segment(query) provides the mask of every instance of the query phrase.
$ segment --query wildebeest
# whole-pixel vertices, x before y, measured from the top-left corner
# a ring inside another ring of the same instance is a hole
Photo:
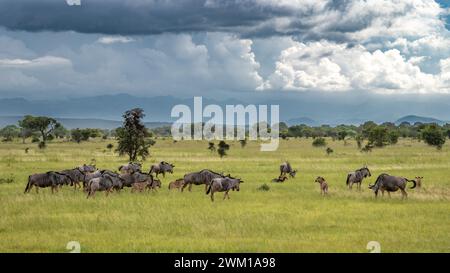
[[[98,178],[102,176],[103,175],[102,171],[98,170],[97,170],[94,172],[85,173],[85,174],[82,181],[83,183],[83,187],[86,192],[87,188],[87,187],[90,180],[94,178]]]
[[[127,174],[125,173],[131,174],[136,172],[140,172],[141,170],[142,165],[140,163],[132,162],[127,163],[129,164],[123,165],[118,168],[119,170],[122,174]]]
[[[73,169],[69,169],[61,171],[59,172],[70,176],[72,180],[71,186],[74,186],[74,189],[79,188],[81,188],[80,182],[84,182],[84,176],[88,173],[91,173],[95,171],[95,166],[92,165],[88,165],[84,164],[84,165]]]
[[[153,181],[152,182],[147,184],[146,188],[149,190],[153,191],[157,191],[157,188],[161,188],[161,184],[162,184],[160,180],[158,179],[153,179]]]
[[[153,181],[153,176],[151,175],[139,172],[135,172],[131,174],[128,173],[124,174],[120,174],[119,177],[122,178],[124,187],[132,187],[133,183],[149,182]]]
[[[149,174],[151,174],[155,173],[157,178],[158,176],[158,174],[162,173],[163,175],[163,177],[165,177],[165,173],[167,172],[172,174],[173,172],[173,168],[176,166],[172,164],[164,161],[161,161],[160,163],[152,165],[150,169]]]
[[[189,186],[189,191],[191,191],[193,183],[195,185],[199,185],[204,184],[205,186],[205,190],[206,190],[208,186],[214,178],[222,178],[226,176],[207,169],[203,169],[202,171],[189,173],[184,176],[184,183],[181,189],[182,193],[183,192],[185,187]]]
[[[319,183],[320,184],[321,194],[324,195],[328,194],[328,185],[324,178],[319,176],[319,177],[316,178],[315,182]]]
[[[221,177],[212,179],[211,183],[210,183],[206,192],[206,194],[212,193],[211,194],[211,201],[214,201],[214,193],[217,192],[225,192],[223,200],[224,199],[228,197],[230,200],[229,193],[230,190],[234,190],[239,191],[239,184],[245,182],[240,179],[234,178],[227,176],[225,177]]]
[[[417,182],[417,187],[420,188],[422,187],[422,181],[423,177],[416,176],[415,178],[416,184]]]
[[[169,190],[176,189],[180,190],[183,185],[184,185],[184,180],[185,179],[182,178],[178,179],[169,183],[169,187],[168,185]]]
[[[110,176],[108,175],[107,175],[99,177],[93,178],[88,182],[87,187],[87,198],[92,197],[90,196],[94,197],[96,192],[99,191],[106,191],[106,197],[112,191],[113,187],[113,183]]]
[[[56,190],[58,186],[65,185],[72,183],[72,179],[68,175],[61,173],[53,171],[49,171],[49,172],[37,174],[29,175],[28,180],[24,193],[30,192],[33,186],[36,187],[36,193],[38,193],[38,188],[41,187],[39,188],[51,187],[52,194]]]
[[[286,176],[286,174],[288,174],[293,178],[295,177],[297,170],[293,170],[289,162],[285,162],[281,164],[279,168],[280,170],[280,174],[279,178]]]
[[[280,177],[272,179],[272,182],[278,182],[276,183],[283,182],[288,178],[285,176],[281,176],[283,177]]]
[[[405,190],[407,182],[413,182],[413,186],[409,188],[413,190],[416,186],[416,181],[414,180],[410,180],[406,178],[397,176],[393,176],[385,173],[379,175],[374,185],[369,185],[369,188],[373,190],[376,198],[378,194],[378,191],[381,191],[384,196],[384,191],[388,192],[390,197],[390,192],[394,192],[400,189],[402,194],[402,199],[407,198],[407,194]]]
[[[346,181],[346,185],[348,185],[349,189],[352,189],[352,185],[357,183],[357,187],[360,191],[361,189],[361,185],[364,178],[372,176],[371,175],[370,171],[367,166],[364,166],[364,167],[353,172],[348,173]]]

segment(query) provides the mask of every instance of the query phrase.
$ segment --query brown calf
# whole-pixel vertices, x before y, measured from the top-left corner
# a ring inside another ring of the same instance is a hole
[[[316,178],[315,182],[319,183],[320,184],[321,194],[324,195],[328,194],[328,185],[324,178],[319,176],[319,177]]]

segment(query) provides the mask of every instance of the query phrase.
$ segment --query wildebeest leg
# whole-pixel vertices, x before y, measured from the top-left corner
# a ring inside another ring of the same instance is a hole
[[[51,190],[52,194],[54,194],[55,188],[54,186],[51,186]]]
[[[388,190],[388,195],[390,199],[391,197],[390,192]]]
[[[35,186],[36,190],[37,195],[39,192],[39,187],[37,186]]]
[[[211,201],[214,202],[214,193],[215,192],[211,191]]]
[[[192,188],[192,183],[190,183],[189,186],[189,192],[191,192]]]
[[[407,199],[407,194],[405,190],[401,188],[400,187],[402,194],[402,199],[406,199],[405,198]]]
[[[208,185],[209,184],[205,184],[205,193],[207,191]]]
[[[184,183],[182,187],[181,188],[181,192],[183,192],[185,187],[189,186],[187,185],[191,183]]]
[[[225,200],[228,195],[228,191],[226,191],[224,195],[223,200]],[[229,197],[228,196],[228,198],[229,198]]]

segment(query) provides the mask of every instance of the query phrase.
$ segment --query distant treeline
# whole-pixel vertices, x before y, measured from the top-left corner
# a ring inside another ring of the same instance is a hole
[[[333,127],[328,125],[314,126],[309,126],[304,124],[289,126],[282,121],[279,125],[279,131],[280,137],[284,139],[293,138],[320,138],[327,137],[336,140],[340,140],[355,139],[360,149],[366,143],[367,148],[374,147],[380,147],[396,143],[400,137],[407,138],[412,138],[424,141],[439,148],[445,143],[445,139],[450,137],[450,124],[440,125],[432,123],[427,124],[423,123],[418,123],[412,124],[405,122],[398,125],[388,122],[377,124],[372,121],[368,121],[358,126],[352,125],[341,125]],[[50,134],[46,135],[46,140],[50,140],[57,138],[70,140],[76,142],[87,141],[91,138],[101,138],[105,139],[117,137],[116,129],[109,130],[105,129],[88,128],[67,130],[60,123],[52,129]],[[39,142],[45,134],[36,130],[30,130],[25,127],[18,125],[9,125],[0,129],[0,136],[3,141],[11,141],[15,138],[22,138],[24,142],[26,138],[31,138],[33,142]],[[171,133],[170,125],[151,129],[146,129],[151,136],[160,137],[170,137]],[[248,136],[248,128],[246,128],[246,133]]]

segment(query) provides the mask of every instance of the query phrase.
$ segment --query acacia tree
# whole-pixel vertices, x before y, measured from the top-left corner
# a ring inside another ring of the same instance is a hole
[[[46,147],[46,142],[51,136],[55,129],[60,128],[61,124],[54,119],[49,117],[41,116],[35,117],[30,115],[26,115],[23,120],[19,121],[19,126],[24,130],[28,130],[32,132],[39,132],[41,136],[42,140],[39,144],[40,149]]]
[[[118,128],[116,131],[118,142],[118,146],[117,150],[121,156],[125,154],[129,156],[129,161],[136,161],[137,157],[141,157],[143,161],[149,154],[149,148],[155,143],[152,139],[147,139],[150,135],[142,121],[142,120],[145,115],[142,108],[135,108],[125,112],[123,116],[124,120],[123,127]]]
[[[446,138],[441,128],[436,124],[431,124],[424,127],[421,131],[421,135],[423,140],[429,145],[434,146],[438,149],[440,150],[445,143],[446,142]]]

